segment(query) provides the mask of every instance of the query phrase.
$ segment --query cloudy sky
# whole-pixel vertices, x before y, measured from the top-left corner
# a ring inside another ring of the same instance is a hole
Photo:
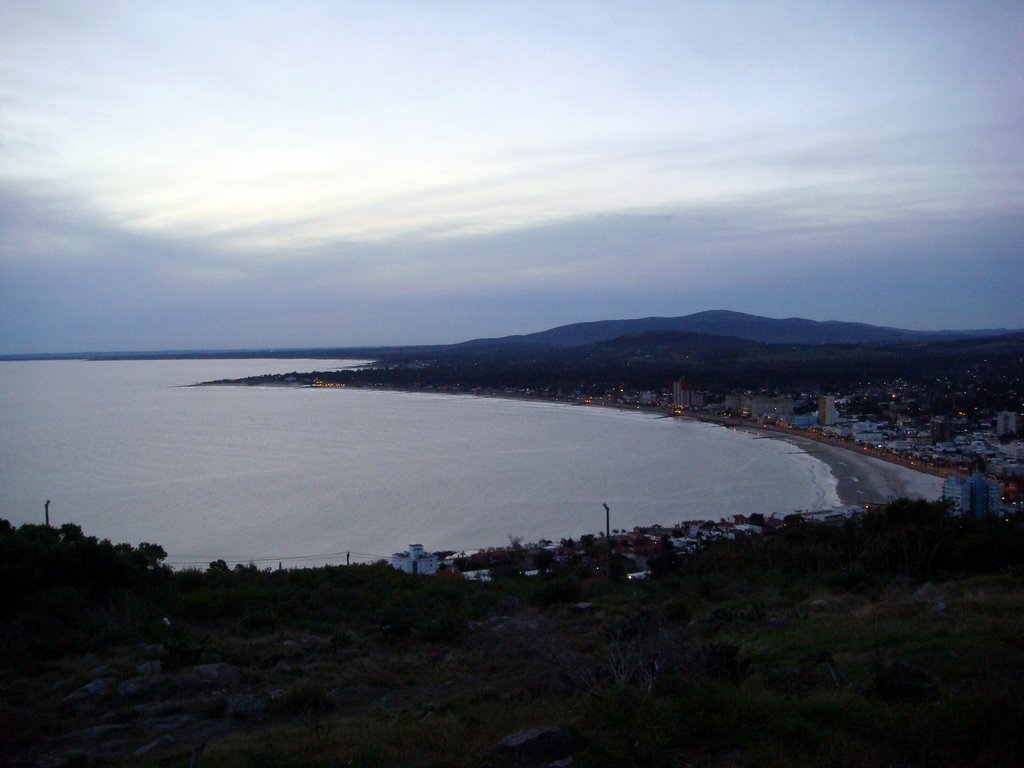
[[[443,0],[337,2],[6,0],[0,8],[0,352],[432,343],[540,330],[567,322],[731,309],[778,317],[852,320],[914,328],[1024,327],[1024,4],[1017,2],[598,2]]]

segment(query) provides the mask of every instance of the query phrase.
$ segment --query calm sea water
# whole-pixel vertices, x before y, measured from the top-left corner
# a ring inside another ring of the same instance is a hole
[[[345,364],[321,360],[103,361],[0,362],[0,516],[17,523],[42,520],[45,499],[51,499],[51,521],[80,523],[88,534],[134,543],[145,541],[163,544],[173,562],[299,557],[293,564],[340,560],[333,553],[352,551],[354,562],[386,555],[416,541],[431,549],[458,549],[505,544],[510,536],[555,539],[603,529],[605,501],[612,507],[612,528],[757,512],[778,513],[836,505],[835,480],[824,464],[781,443],[697,423],[606,409],[484,398],[372,391],[266,387],[185,387],[194,382],[272,372],[323,370]]]

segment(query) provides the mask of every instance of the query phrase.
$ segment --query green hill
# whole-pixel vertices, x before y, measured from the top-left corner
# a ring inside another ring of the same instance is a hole
[[[200,743],[208,766],[466,766],[559,765],[728,766],[1006,766],[1024,763],[1024,528],[1019,520],[957,520],[938,505],[900,501],[859,523],[838,528],[796,523],[762,536],[721,543],[682,558],[663,546],[652,563],[657,577],[637,583],[597,577],[587,554],[600,555],[600,542],[575,542],[578,558],[546,563],[546,576],[520,576],[522,550],[510,549],[508,566],[490,583],[405,575],[382,565],[270,571],[214,563],[205,571],[170,571],[156,545],[118,546],[86,536],[75,527],[0,526],[0,582],[4,585],[0,641],[0,750],[9,765],[186,765]]]

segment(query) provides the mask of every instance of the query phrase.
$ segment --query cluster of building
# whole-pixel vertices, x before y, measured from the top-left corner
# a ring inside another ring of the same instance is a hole
[[[864,515],[870,506],[850,505],[827,510],[799,511],[787,516],[735,515],[729,520],[698,520],[682,522],[670,527],[656,525],[635,527],[632,531],[616,530],[609,534],[585,535],[578,540],[564,539],[558,543],[545,540],[532,544],[490,548],[460,552],[430,553],[420,544],[410,544],[407,551],[392,554],[389,563],[391,567],[411,575],[441,574],[486,581],[498,570],[511,568],[527,576],[538,575],[548,565],[575,563],[601,571],[608,551],[631,564],[630,578],[645,578],[649,562],[669,546],[678,554],[694,553],[711,541],[756,535],[797,522],[837,525]]]
[[[945,416],[901,417],[889,420],[836,417],[832,424],[820,428],[824,434],[937,468],[947,467],[964,471],[983,461],[990,474],[1001,476],[1024,475],[1024,442],[1019,439],[1019,416],[1015,412],[1003,411],[969,425],[962,423],[958,425]]]
[[[943,486],[943,499],[949,503],[951,511],[957,514],[978,517],[991,514],[1001,514],[1003,509],[1001,484],[997,481],[987,478],[984,473],[977,472],[967,478],[950,474],[945,480]]]
[[[956,416],[931,415],[916,406],[912,397],[907,404],[900,392],[865,391],[849,396],[826,395],[793,397],[755,393],[732,393],[712,405],[683,378],[673,383],[673,411],[715,420],[725,419],[735,423],[745,422],[787,430],[801,430],[805,436],[846,447],[856,447],[873,455],[925,471],[947,475],[944,495],[958,511],[974,514],[999,513],[1007,508],[1020,510],[1024,483],[1024,446],[1021,415],[1013,411],[967,414],[959,411]],[[874,408],[864,414],[865,401]],[[982,501],[981,483],[984,487],[987,501]],[[981,466],[986,474],[978,475]]]

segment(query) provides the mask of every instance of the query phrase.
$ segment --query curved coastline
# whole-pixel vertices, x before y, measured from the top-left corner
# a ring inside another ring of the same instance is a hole
[[[764,439],[770,439],[793,446],[826,465],[837,482],[837,493],[840,501],[843,505],[873,503],[883,503],[899,497],[920,498],[932,501],[941,497],[943,479],[930,473],[920,472],[898,464],[862,454],[854,450],[837,446],[798,435],[759,430],[755,428],[733,427],[740,430],[753,433]]]
[[[861,453],[853,449],[795,434],[745,425],[723,424],[717,421],[684,414],[683,418],[696,423],[744,432],[761,439],[768,439],[794,446],[803,454],[824,465],[830,480],[835,482],[834,492],[840,505],[879,504],[898,498],[922,498],[931,502],[941,498],[943,478],[928,472],[918,471],[897,463]],[[440,395],[466,395],[524,402],[557,403],[568,405],[580,404],[542,398],[516,396],[505,393],[469,393],[445,391],[426,392],[414,389],[383,387],[388,391]],[[610,408],[614,410],[652,415],[652,411],[613,403],[593,403],[584,407]],[[810,481],[818,484],[823,499],[832,495],[833,489],[822,484],[820,478],[814,476]],[[663,418],[679,418],[670,414],[656,414]]]
[[[902,497],[936,500],[941,497],[942,478],[932,473],[920,471],[883,459],[862,454],[854,449],[800,435],[743,424],[729,424],[684,413],[682,418],[703,424],[732,429],[751,434],[760,439],[770,439],[790,445],[824,465],[835,484],[834,493],[840,505],[881,503]],[[577,403],[498,392],[467,392],[447,390],[425,390],[412,388],[384,386],[380,387],[352,387],[356,389],[369,389],[415,394],[471,396],[525,402],[557,403],[568,405],[581,405]],[[600,402],[587,405],[646,414],[652,411],[613,403]],[[823,499],[833,495],[833,489],[822,484],[819,478],[813,476],[810,480],[818,485]],[[203,383],[221,385],[237,382],[219,381]],[[658,414],[665,418],[672,418],[672,414]]]

